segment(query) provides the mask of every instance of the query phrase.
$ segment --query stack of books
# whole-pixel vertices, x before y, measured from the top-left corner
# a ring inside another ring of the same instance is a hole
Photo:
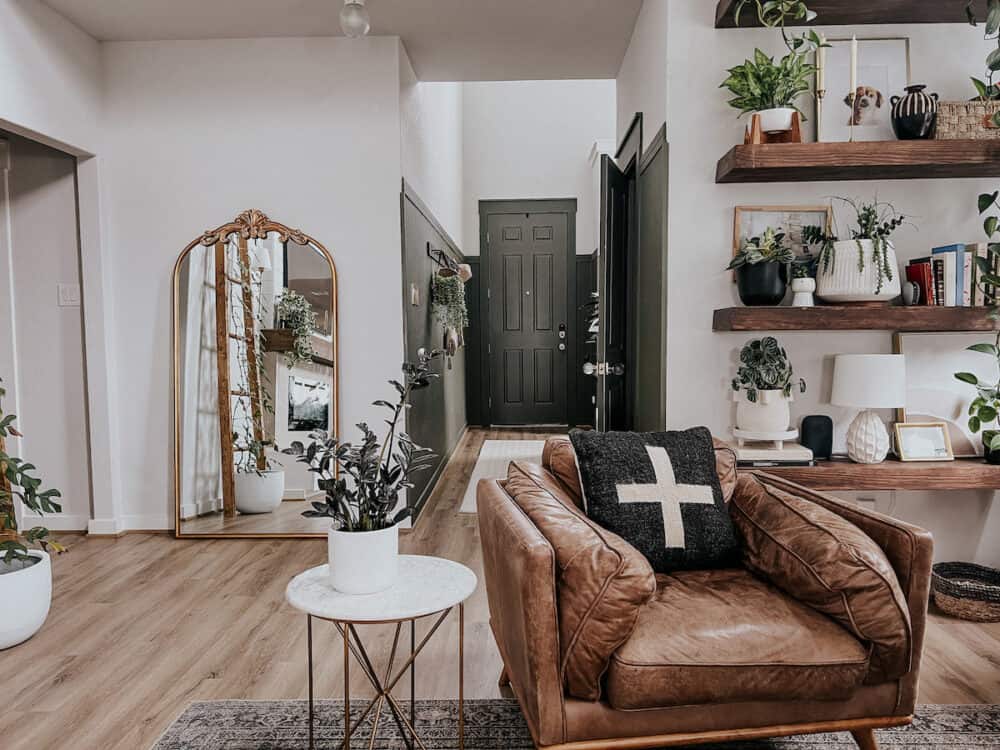
[[[760,468],[790,466],[816,466],[812,450],[797,443],[787,442],[780,448],[775,447],[769,442],[747,443],[742,446],[735,442],[730,444],[736,454],[738,467],[745,468]]]
[[[931,255],[911,260],[906,268],[906,279],[916,284],[920,289],[920,305],[970,307],[995,305],[999,289],[979,283],[980,270],[974,259],[978,256],[989,260],[995,274],[997,262],[987,251],[987,243],[957,244],[934,248]]]

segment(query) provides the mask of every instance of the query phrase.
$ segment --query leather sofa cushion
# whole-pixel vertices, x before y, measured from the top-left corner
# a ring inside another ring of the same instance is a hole
[[[653,571],[644,557],[624,540],[592,523],[559,488],[558,480],[539,466],[520,462],[511,462],[505,489],[554,549],[560,649],[560,670],[567,692],[574,697],[593,701],[601,698],[601,679],[615,650],[631,633],[641,608],[652,597],[656,586]]]
[[[861,684],[868,669],[868,652],[862,643],[840,625],[740,568],[708,571],[683,571],[657,576],[657,592],[642,610],[631,636],[613,655],[607,678],[608,701],[616,710],[644,709],[697,704],[753,701],[844,700]]]
[[[734,493],[738,478],[737,467],[737,456],[732,447],[717,438],[713,438],[713,444],[715,455],[715,462],[725,503],[729,503]]]
[[[910,671],[912,643],[911,623],[908,609],[894,570],[880,547],[859,528],[844,518],[802,497],[769,485],[753,474],[741,475],[729,511],[744,541],[744,564],[796,599],[833,618],[857,637],[871,646],[871,666],[866,681],[872,683],[895,680]]]

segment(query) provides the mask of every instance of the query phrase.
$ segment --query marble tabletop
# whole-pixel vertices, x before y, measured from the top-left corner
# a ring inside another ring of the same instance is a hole
[[[431,556],[399,555],[399,575],[394,585],[386,590],[368,595],[352,595],[339,592],[331,587],[328,564],[312,568],[292,578],[286,589],[286,599],[293,607],[315,616],[337,621],[358,623],[373,622],[392,622],[421,617],[446,610],[466,600],[477,589],[477,577],[468,567],[452,561]]]

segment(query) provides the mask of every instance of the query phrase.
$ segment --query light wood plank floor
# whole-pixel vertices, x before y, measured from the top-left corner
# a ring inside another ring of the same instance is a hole
[[[303,569],[323,562],[326,551],[322,540],[176,540],[168,536],[135,534],[118,539],[73,538],[71,551],[54,562],[55,591],[51,614],[43,630],[33,640],[0,654],[0,673],[11,679],[0,715],[0,745],[6,750],[30,750],[59,747],[110,750],[146,750],[191,700],[304,698],[306,694],[305,618],[283,602],[286,581]],[[1000,624],[976,625],[933,614],[928,632],[920,697],[926,703],[1000,703]],[[456,452],[416,529],[403,537],[404,551],[445,556],[466,563],[481,577],[482,565],[475,515],[456,513],[483,439],[522,439],[524,431],[470,430]],[[467,605],[466,658],[466,696],[478,698],[498,697],[499,657],[490,633],[485,593],[481,586]],[[443,625],[418,662],[417,689],[419,697],[444,698],[457,695],[456,618]],[[341,687],[339,645],[331,625],[317,624],[317,688],[320,696],[339,697]],[[382,626],[362,631],[374,654],[387,652],[392,630]],[[356,668],[355,696],[366,688]]]

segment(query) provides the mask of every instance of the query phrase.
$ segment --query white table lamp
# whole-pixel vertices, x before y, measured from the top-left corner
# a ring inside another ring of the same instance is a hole
[[[883,408],[899,408],[905,405],[906,382],[905,359],[903,355],[884,355],[846,354],[835,357],[831,404],[862,409],[849,427],[846,437],[848,456],[857,463],[874,464],[882,462],[888,454],[890,441],[886,426],[873,410]]]

